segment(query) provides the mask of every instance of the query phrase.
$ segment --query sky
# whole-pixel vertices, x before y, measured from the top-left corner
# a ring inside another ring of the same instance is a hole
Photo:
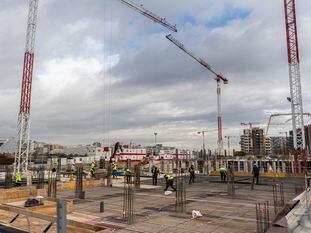
[[[289,86],[283,0],[267,1],[264,5],[262,0],[137,0],[133,1],[154,12],[173,24],[177,24],[178,33],[173,33],[115,0],[40,0],[39,7],[36,39],[31,112],[31,138],[40,141],[69,145],[90,143],[96,141],[111,143],[118,141],[125,143],[133,142],[137,144],[147,145],[154,144],[155,140],[154,132],[157,132],[157,143],[184,148],[202,148],[202,135],[197,135],[198,131],[206,130],[205,143],[208,148],[216,148],[217,138],[217,122],[216,83],[211,73],[168,41],[164,36],[170,33],[229,80],[229,85],[222,85],[223,136],[231,136],[231,148],[239,148],[239,138],[243,129],[240,122],[257,122],[259,127],[265,125],[271,113],[291,111],[286,98],[289,94]],[[0,138],[10,138],[16,136],[26,30],[28,7],[28,0],[0,0],[0,99],[1,112],[0,117]],[[301,73],[304,111],[309,113],[311,96],[308,78],[311,74],[311,24],[311,0],[298,0],[297,5],[297,18],[301,66]],[[277,119],[271,129],[271,134],[277,135],[290,129],[290,124],[279,125],[287,119]],[[223,145],[227,148],[227,139]]]

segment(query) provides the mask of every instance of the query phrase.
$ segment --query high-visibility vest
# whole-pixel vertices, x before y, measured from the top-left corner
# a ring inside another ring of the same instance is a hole
[[[16,183],[19,182],[23,181],[22,180],[21,174],[17,173],[16,172],[15,179]]]
[[[175,178],[173,176],[169,175],[168,174],[167,179],[169,181],[171,181]]]
[[[226,168],[224,167],[220,167],[220,169],[218,170],[226,172]]]
[[[131,170],[129,169],[128,168],[125,172],[126,175],[131,175]]]

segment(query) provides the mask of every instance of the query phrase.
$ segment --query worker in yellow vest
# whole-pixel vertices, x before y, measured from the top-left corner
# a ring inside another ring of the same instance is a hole
[[[117,178],[117,172],[118,168],[116,163],[115,162],[112,166],[113,173],[111,174],[113,174],[113,178]]]
[[[20,173],[16,173],[15,178],[15,182],[17,186],[21,186],[21,183],[20,182],[22,181],[22,177]]]
[[[174,177],[170,175],[164,175],[164,177],[166,181],[166,187],[164,191],[168,191],[167,190],[170,186],[173,190],[174,191],[178,191],[173,187]]]
[[[224,182],[226,181],[227,172],[225,166],[222,165],[219,170],[220,172],[221,177],[221,181]]]
[[[94,162],[92,162],[90,166],[91,178],[95,178],[96,163]]]
[[[131,180],[132,172],[128,167],[125,172],[126,180],[127,184],[129,184]]]

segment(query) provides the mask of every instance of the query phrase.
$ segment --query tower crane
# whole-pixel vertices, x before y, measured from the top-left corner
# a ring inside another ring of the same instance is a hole
[[[177,30],[176,25],[170,24],[166,19],[159,16],[143,7],[143,5],[139,5],[131,1],[127,0],[119,0],[121,3],[135,10],[146,17],[163,26],[171,30],[172,31],[177,32]]]
[[[217,73],[210,65],[201,58],[197,57],[194,53],[189,50],[180,42],[176,39],[170,34],[166,36],[166,38],[191,57],[207,69],[213,74],[216,76],[215,78],[217,85],[217,112],[218,132],[218,138],[217,142],[218,146],[218,155],[222,154],[223,146],[222,127],[221,106],[221,89],[220,84],[221,80],[224,84],[228,84],[228,79],[224,78],[222,74]]]
[[[269,117],[266,130],[265,135],[265,139],[268,135],[268,134],[270,127],[272,119],[272,118],[282,116],[290,116],[293,114],[291,113],[273,113],[275,114],[271,114]],[[311,113],[303,113],[303,116],[307,116],[311,117]],[[291,118],[290,120],[292,120]]]
[[[14,173],[24,173],[24,174],[28,171],[29,149],[30,125],[30,111],[31,99],[32,79],[33,73],[34,55],[34,51],[36,28],[37,24],[38,4],[38,0],[30,0],[29,3],[28,22],[27,26],[26,43],[25,48],[23,69],[22,80],[22,84],[20,104],[20,109],[18,117],[18,123],[17,146],[17,150],[15,154]]]
[[[293,135],[294,145],[294,159],[295,169],[298,173],[298,157],[300,154],[304,162],[304,172],[307,173],[307,162],[306,153],[305,136],[304,127],[303,110],[302,99],[301,84],[299,58],[298,36],[296,18],[296,5],[295,0],[284,0],[285,19],[286,29],[287,47],[288,57],[289,73],[290,93],[292,120]]]

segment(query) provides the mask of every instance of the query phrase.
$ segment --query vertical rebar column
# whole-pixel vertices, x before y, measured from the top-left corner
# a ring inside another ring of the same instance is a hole
[[[112,164],[110,163],[108,163],[107,170],[107,187],[111,187],[112,185],[111,181],[112,171]]]
[[[273,194],[274,206],[274,210],[275,214],[283,207],[285,203],[284,200],[284,196],[283,183],[275,183],[272,185],[273,189]]]
[[[140,173],[141,171],[140,164],[137,164],[134,169],[135,171],[135,187],[136,189],[140,189],[140,182],[141,184],[140,179]]]
[[[83,166],[77,166],[76,174],[76,178],[75,193],[75,197],[81,199],[85,198],[83,196]]]
[[[235,191],[234,178],[234,170],[232,165],[229,165],[228,172],[228,183],[227,187],[228,191],[228,195],[233,196],[235,195]]]
[[[44,187],[44,166],[40,166],[38,169],[37,178],[37,189],[43,189]]]
[[[123,209],[123,221],[124,221],[128,224],[132,224],[134,220],[134,210],[133,212],[134,206],[134,195],[133,180],[133,176],[131,175],[127,175],[129,176],[124,176],[124,190]]]
[[[48,197],[55,198],[56,198],[57,192],[57,173],[55,168],[53,168],[49,170],[48,181]]]
[[[256,203],[256,215],[257,229],[257,233],[264,233],[269,229],[270,223],[269,208],[269,204],[267,200],[266,202]]]
[[[295,193],[296,195],[300,194],[304,191],[304,187],[301,185],[299,185],[295,184]]]
[[[176,212],[182,213],[186,212],[186,191],[184,179],[183,177],[177,177],[177,188],[176,195],[175,208]]]
[[[306,205],[307,211],[309,214],[309,218],[311,213],[310,211],[310,207],[308,194],[310,192],[311,186],[311,176],[309,176],[305,175],[305,190],[306,196],[305,194]]]
[[[5,189],[11,188],[13,185],[12,179],[13,175],[13,171],[12,166],[5,166],[5,186],[4,184]]]

